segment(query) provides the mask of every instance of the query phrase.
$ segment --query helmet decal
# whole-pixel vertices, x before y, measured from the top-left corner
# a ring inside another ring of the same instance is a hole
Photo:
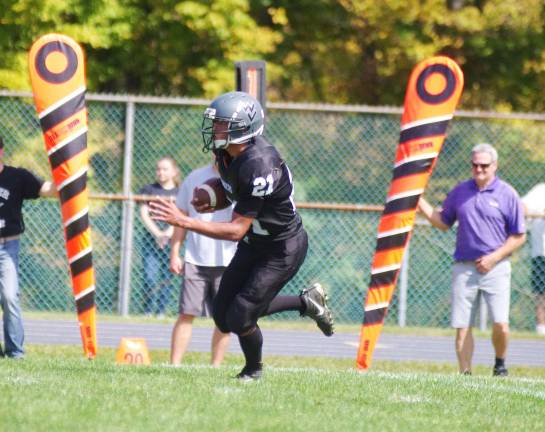
[[[206,108],[204,115],[207,117],[212,119],[215,118],[216,112],[216,110],[217,109],[208,107],[209,108]]]

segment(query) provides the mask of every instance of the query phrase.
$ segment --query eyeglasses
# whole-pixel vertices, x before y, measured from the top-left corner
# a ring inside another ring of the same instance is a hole
[[[476,169],[480,167],[483,170],[485,170],[490,167],[491,163],[485,164],[481,164],[472,162],[472,166],[475,170]]]

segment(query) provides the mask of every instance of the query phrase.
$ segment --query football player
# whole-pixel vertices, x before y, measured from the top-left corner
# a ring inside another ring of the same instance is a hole
[[[190,218],[179,211],[174,204],[159,199],[152,203],[153,218],[215,238],[239,241],[235,255],[222,277],[218,293],[214,300],[213,315],[217,327],[223,332],[237,333],[246,364],[237,377],[244,380],[260,379],[262,372],[262,334],[257,322],[260,317],[274,313],[291,310],[314,319],[325,336],[333,335],[333,318],[327,303],[327,297],[321,285],[317,283],[295,296],[278,296],[280,291],[295,275],[306,257],[308,246],[307,234],[294,204],[292,174],[276,148],[263,137],[264,113],[260,103],[250,95],[242,92],[229,92],[216,98],[204,112],[202,131],[205,152],[213,151],[216,157],[223,186],[230,201],[235,202],[232,220],[228,222],[208,222]],[[194,197],[193,204],[199,212],[214,210]]]

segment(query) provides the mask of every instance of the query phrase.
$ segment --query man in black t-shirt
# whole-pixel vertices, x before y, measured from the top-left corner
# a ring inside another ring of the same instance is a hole
[[[276,149],[262,135],[264,127],[264,113],[258,101],[246,93],[230,92],[217,97],[205,111],[202,130],[205,151],[212,150],[216,156],[222,183],[229,199],[235,203],[232,220],[224,223],[200,221],[184,215],[175,206],[161,199],[151,203],[153,218],[215,238],[239,241],[236,254],[224,273],[214,304],[213,315],[216,324],[222,332],[237,333],[246,364],[237,377],[244,380],[260,379],[262,370],[262,334],[257,322],[259,317],[282,311],[295,310],[315,320],[324,334],[330,337],[333,333],[333,322],[331,313],[326,303],[327,297],[321,285],[317,283],[297,296],[277,296],[287,282],[294,277],[305,259],[308,247],[307,235],[294,205],[292,177],[288,167]],[[192,203],[199,212],[212,211],[210,207],[194,198]]]
[[[0,300],[4,316],[3,323],[5,352],[0,348],[0,354],[12,358],[22,358],[24,354],[23,346],[24,334],[19,297],[18,270],[19,239],[25,228],[22,213],[23,200],[33,199],[43,196],[53,196],[57,193],[54,185],[50,182],[43,181],[27,170],[4,165],[4,144],[0,136]]]

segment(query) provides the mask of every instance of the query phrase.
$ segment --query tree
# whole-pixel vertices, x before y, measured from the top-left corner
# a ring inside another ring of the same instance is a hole
[[[16,89],[30,89],[27,61],[28,51],[34,40],[46,33],[55,32],[66,34],[84,46],[88,58],[90,50],[99,49],[108,49],[122,41],[126,41],[130,36],[129,14],[130,10],[125,9],[120,0],[72,0],[68,1],[50,0],[0,0],[0,47],[2,54],[0,61],[0,87]],[[96,71],[100,66],[91,61],[88,75],[94,78]]]
[[[269,63],[282,66],[282,73],[271,84],[273,93],[284,99],[337,103],[352,103],[378,105],[402,105],[406,81],[414,65],[427,57],[442,54],[452,57],[460,64],[465,74],[466,82],[461,108],[491,110],[496,109],[542,111],[544,104],[541,95],[545,77],[545,68],[543,26],[545,4],[540,0],[466,1],[456,10],[449,10],[444,0],[325,0],[291,2],[287,0],[252,0],[253,14],[260,23],[269,25],[285,35],[277,50],[268,56]]]
[[[544,111],[545,104],[541,95],[545,80],[545,42],[543,27],[545,4],[540,0],[466,0],[459,2],[436,0],[235,0],[0,0],[0,88],[28,89],[27,52],[34,39],[47,32],[64,32],[83,45],[87,59],[88,88],[93,92],[130,93],[211,97],[233,88],[234,77],[233,63],[240,60],[263,60],[267,62],[268,100],[281,100],[398,106],[402,104],[407,79],[414,65],[430,56],[442,54],[455,58],[464,71],[467,80],[460,107],[466,109]]]
[[[83,45],[87,59],[88,89],[97,92],[121,92],[212,97],[222,91],[231,90],[233,85],[233,62],[245,58],[259,58],[275,49],[281,38],[280,34],[268,28],[258,26],[248,14],[249,6],[246,0],[185,1],[165,0],[150,1],[146,0],[38,0],[0,0],[1,11],[0,46],[4,54],[0,60],[0,86],[10,88],[29,88],[26,60],[27,52],[35,38],[47,32],[60,32],[68,35]]]

